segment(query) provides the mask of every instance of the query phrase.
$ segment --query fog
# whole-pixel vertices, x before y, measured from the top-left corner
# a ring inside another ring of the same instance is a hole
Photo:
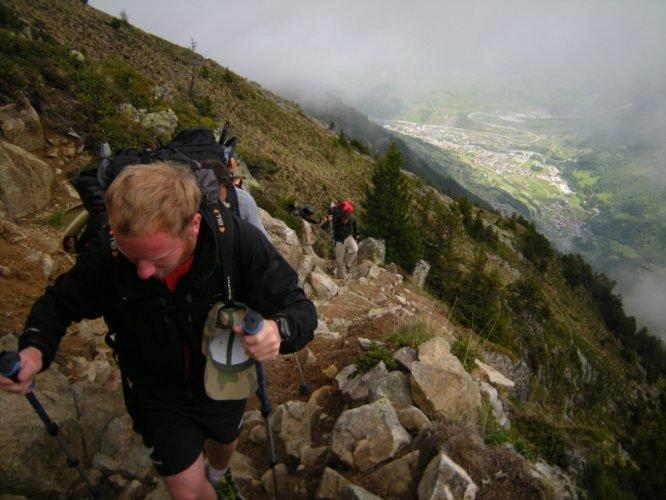
[[[398,96],[405,101],[423,92],[439,90],[462,78],[485,82],[500,82],[505,89],[525,77],[561,90],[558,96],[593,95],[595,111],[601,113],[644,100],[643,111],[634,114],[632,120],[616,119],[601,120],[607,135],[625,137],[632,134],[652,145],[666,144],[666,2],[662,0],[617,1],[463,0],[416,0],[412,2],[381,0],[318,2],[310,0],[189,0],[143,0],[139,1],[89,0],[90,5],[117,17],[123,11],[132,25],[182,46],[196,45],[196,52],[265,87],[297,99],[295,92],[308,87],[330,91],[374,118],[370,102]],[[652,333],[666,337],[666,274],[656,274],[637,281],[635,274],[618,273],[617,279],[628,313],[637,315],[639,327],[647,323]],[[586,103],[578,101],[569,103],[576,113],[584,113]],[[654,174],[666,174],[665,163]]]
[[[355,89],[361,91],[387,81],[407,91],[439,86],[453,75],[466,74],[487,78],[529,74],[547,80],[579,86],[584,83],[604,86],[623,91],[648,82],[664,82],[666,78],[666,44],[664,34],[666,23],[666,2],[656,0],[528,1],[461,0],[453,1],[417,0],[413,2],[382,0],[319,2],[308,0],[246,0],[242,1],[214,0],[144,0],[138,1],[90,0],[89,5],[116,16],[123,10],[131,24],[183,46],[196,42],[197,52],[269,88],[282,88],[288,85],[306,83],[328,89],[339,89],[353,98]]]

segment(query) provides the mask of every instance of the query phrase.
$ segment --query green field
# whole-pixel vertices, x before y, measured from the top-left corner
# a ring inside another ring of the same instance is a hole
[[[463,141],[469,148],[454,154],[464,165],[446,173],[476,195],[503,211],[517,211],[533,220],[544,234],[555,242],[574,243],[573,249],[580,252],[593,263],[601,263],[602,269],[610,263],[627,262],[642,266],[666,266],[666,177],[666,149],[656,141],[646,142],[645,131],[636,125],[650,109],[629,108],[622,114],[600,113],[587,116],[557,118],[556,111],[567,106],[562,96],[542,89],[540,102],[555,97],[549,106],[540,106],[535,99],[528,99],[516,89],[499,99],[500,93],[476,84],[461,90],[447,90],[430,97],[426,102],[411,104],[400,118],[414,122],[455,128],[470,133]],[[572,192],[564,194],[553,181],[544,177],[553,167]],[[405,139],[414,149],[429,149],[428,156],[437,160],[437,148],[431,148],[406,135]],[[516,150],[533,154],[526,161],[502,156]],[[449,155],[439,155],[445,171]],[[526,143],[531,134],[538,134],[539,141]],[[582,100],[584,96],[566,96]],[[576,237],[576,227],[582,232]]]

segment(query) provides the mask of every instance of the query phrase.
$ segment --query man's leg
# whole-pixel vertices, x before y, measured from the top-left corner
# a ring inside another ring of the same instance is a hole
[[[229,467],[232,455],[235,451],[238,444],[238,439],[237,439],[231,443],[226,444],[220,443],[211,439],[206,439],[204,446],[209,465],[216,469],[223,471]]]
[[[345,260],[345,256],[346,248],[343,242],[335,242],[335,254],[337,277],[342,279],[346,273]]]
[[[244,500],[239,488],[232,474],[230,466],[232,456],[238,444],[238,438],[231,443],[225,444],[221,443],[212,439],[207,439],[204,445],[208,461],[207,478],[214,486],[219,498],[239,500]]]
[[[348,271],[350,269],[357,255],[358,251],[358,246],[355,239],[350,235],[345,239],[344,244],[345,251],[344,258],[344,263]]]
[[[211,484],[206,479],[204,473],[204,463],[203,452],[197,458],[193,464],[183,471],[174,475],[163,477],[164,482],[170,494],[175,500],[184,499],[211,500],[217,500],[217,495]]]

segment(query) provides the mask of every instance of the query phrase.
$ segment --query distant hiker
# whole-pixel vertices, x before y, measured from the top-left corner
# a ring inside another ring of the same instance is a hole
[[[211,169],[219,183],[220,199],[227,204],[235,214],[258,228],[268,237],[268,235],[258,215],[258,208],[256,202],[249,192],[243,189],[237,188],[233,183],[234,177],[229,168],[221,162],[216,160],[205,160],[201,162],[201,169]]]
[[[302,213],[302,218],[308,222],[314,224],[321,224],[323,221],[316,219],[314,209],[311,205],[307,204],[303,206]]]
[[[300,217],[310,223],[316,224],[320,224],[324,222],[316,219],[314,215],[315,214],[314,209],[311,205],[307,204],[302,208],[297,205],[292,203],[287,207],[289,214]]]
[[[358,224],[356,220],[352,215],[353,207],[347,199],[339,202],[335,205],[335,209],[331,208],[326,220],[321,227],[324,229],[332,229],[334,244],[334,251],[336,266],[334,274],[341,278],[346,278],[350,276],[351,267],[358,253],[358,247],[357,243],[359,236]]]
[[[34,303],[19,341],[20,367],[14,379],[0,376],[0,388],[13,393],[29,394],[35,374],[47,369],[56,357],[57,348],[71,322],[104,317],[109,329],[107,340],[113,348],[120,369],[126,408],[171,496],[176,499],[242,498],[228,467],[238,442],[247,399],[261,383],[252,363],[275,359],[278,353],[292,353],[304,347],[313,337],[317,322],[316,308],[298,285],[298,275],[281,255],[255,227],[231,214],[214,199],[213,206],[202,202],[202,191],[191,168],[158,161],[149,165],[129,165],[112,181],[104,196],[111,230],[101,230],[79,255],[74,266],[49,287]],[[240,303],[262,315],[251,331],[235,321],[237,309],[229,307]]]

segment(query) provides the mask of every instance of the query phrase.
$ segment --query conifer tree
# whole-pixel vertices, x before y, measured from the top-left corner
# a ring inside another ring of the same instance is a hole
[[[423,237],[424,257],[431,265],[427,280],[428,288],[438,297],[442,299],[448,298],[447,293],[458,274],[456,267],[457,259],[452,250],[454,241],[458,236],[460,231],[460,216],[457,208],[447,205],[435,196],[433,191],[428,191],[425,196],[421,196],[419,211],[422,215],[420,220]]]
[[[371,180],[371,184],[366,189],[364,205],[365,211],[364,223],[365,231],[368,236],[384,240],[386,244],[386,262],[394,262],[407,270],[412,270],[417,261],[423,254],[423,248],[419,225],[414,219],[414,206],[412,197],[410,193],[408,180],[401,170],[402,162],[402,156],[394,142],[387,152],[378,159]]]

